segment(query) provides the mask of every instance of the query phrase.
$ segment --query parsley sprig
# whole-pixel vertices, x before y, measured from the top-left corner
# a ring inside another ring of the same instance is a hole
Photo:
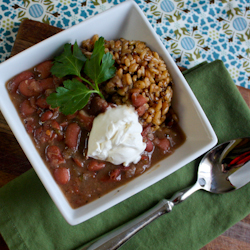
[[[65,80],[62,86],[56,88],[56,92],[49,95],[46,100],[49,105],[53,108],[59,107],[61,112],[66,115],[75,113],[76,111],[81,109],[87,104],[92,93],[97,93],[103,98],[104,98],[99,88],[99,84],[111,78],[115,75],[116,69],[114,66],[114,61],[111,53],[105,53],[104,38],[100,37],[95,43],[91,57],[87,58],[75,42],[72,50],[72,45],[68,43],[64,45],[64,51],[62,54],[55,58],[54,63],[51,69],[51,74],[61,78],[70,75],[78,76],[85,84],[74,78],[71,80]],[[93,82],[90,81],[82,76],[84,72]]]

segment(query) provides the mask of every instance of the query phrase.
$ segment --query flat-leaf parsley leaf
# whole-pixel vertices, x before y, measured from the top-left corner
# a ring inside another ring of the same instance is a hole
[[[75,113],[78,110],[82,109],[88,102],[91,93],[96,93],[97,91],[89,89],[82,83],[76,79],[71,79],[73,80],[68,80],[64,81],[64,87],[59,87],[56,89],[57,93],[53,93],[47,98],[47,102],[53,107],[60,107],[60,111],[64,114],[67,115]]]
[[[72,45],[68,43],[64,45],[64,52],[60,55],[53,60],[55,60],[51,70],[52,75],[54,75],[61,78],[62,77],[69,75],[73,75],[80,76],[82,68],[87,59],[82,52],[78,46],[76,42],[73,46],[73,53],[72,50]]]
[[[81,109],[87,104],[92,93],[98,93],[103,99],[103,96],[99,89],[99,84],[111,78],[115,75],[116,69],[114,66],[113,56],[109,52],[105,54],[104,38],[100,37],[94,46],[94,49],[90,58],[86,58],[76,43],[72,46],[71,44],[65,44],[63,53],[57,57],[56,57],[53,65],[51,69],[52,74],[58,77],[62,77],[70,75],[78,76],[81,80],[88,84],[91,88],[88,88],[85,84],[74,78],[71,80],[67,80],[63,82],[64,87],[61,86],[56,88],[56,92],[49,95],[46,100],[49,105],[53,108],[59,107],[61,112],[66,115],[75,113],[76,111]],[[81,76],[83,71],[93,82],[91,82],[83,77]]]
[[[86,61],[86,63],[84,69],[84,73],[92,79],[95,83],[97,85],[111,78],[115,74],[116,70],[117,69],[113,66],[114,62],[112,54],[108,53],[105,54],[104,42],[104,38],[100,37],[98,41],[96,41],[93,52],[90,59]]]

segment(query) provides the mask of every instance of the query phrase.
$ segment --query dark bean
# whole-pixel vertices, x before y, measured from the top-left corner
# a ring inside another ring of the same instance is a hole
[[[53,120],[51,123],[51,127],[56,130],[59,131],[61,131],[61,127],[57,121]]]
[[[110,180],[115,181],[120,181],[121,179],[121,170],[119,169],[115,169],[111,171],[110,174]]]
[[[47,121],[51,119],[53,115],[53,112],[49,110],[45,112],[41,115],[40,119],[42,123],[43,122]]]
[[[141,95],[142,94],[133,93],[131,97],[133,106],[137,108],[144,105],[146,102],[147,104],[147,98]]]
[[[53,145],[46,147],[46,155],[49,161],[52,165],[53,166],[57,166],[65,162],[65,161],[62,155],[60,150],[57,146]]]
[[[143,105],[139,107],[136,109],[136,111],[138,115],[138,116],[142,116],[146,111],[147,109],[146,105]]]
[[[105,163],[96,161],[97,160],[91,160],[88,165],[88,167],[87,167],[89,171],[98,171],[104,168],[105,167]]]
[[[108,107],[109,106],[106,100],[105,100],[98,96],[96,96],[91,100],[90,107],[89,114],[90,112],[90,114],[95,116],[101,113],[105,112],[105,111]]]
[[[22,81],[30,79],[34,77],[34,74],[30,71],[25,71],[21,73],[14,77],[15,78],[8,83],[8,88],[11,93],[13,93],[17,91],[19,85]]]
[[[29,79],[27,80],[21,81],[19,85],[19,90],[22,95],[23,93],[23,95],[28,97],[35,96],[39,95],[41,91],[39,84],[39,82],[33,79]]]
[[[82,168],[84,166],[84,162],[76,158],[73,158],[73,159],[77,166]]]
[[[64,167],[61,167],[54,169],[54,177],[57,183],[63,185],[67,184],[69,182],[70,178],[70,173],[69,169],[68,169]]]
[[[81,130],[79,125],[76,123],[70,123],[67,128],[65,134],[65,144],[70,148],[77,149],[79,142],[80,134]]]
[[[36,101],[36,105],[43,109],[45,109],[49,108],[49,106],[47,102],[46,103],[46,98],[42,97],[39,97]]]
[[[31,104],[29,100],[24,100],[20,105],[20,111],[23,117],[25,117],[29,116],[35,112],[36,110]]]
[[[93,123],[93,121],[95,117],[93,116],[89,116],[85,111],[81,110],[78,115],[79,119],[84,127],[89,131],[91,130]]]
[[[155,145],[159,147],[163,152],[164,153],[166,153],[170,148],[170,141],[166,138],[160,138],[162,139],[156,138],[154,141]]]
[[[150,152],[154,149],[154,146],[152,142],[153,141],[147,140],[146,145],[145,151]]]
[[[36,66],[35,70],[40,74],[40,78],[44,79],[48,77],[51,73],[50,71],[52,66],[53,66],[53,64],[51,60],[46,60],[48,61],[45,61]]]
[[[71,120],[75,118],[78,114],[78,111],[77,111],[73,114],[65,116],[67,117],[67,120]]]
[[[30,134],[32,134],[35,128],[36,128],[36,124],[34,120],[34,118],[30,117],[28,117],[28,118],[24,120],[25,124],[26,131]]]
[[[54,89],[55,87],[55,85],[52,76],[51,78],[47,78],[40,81],[39,84],[41,90],[44,91],[48,89]]]

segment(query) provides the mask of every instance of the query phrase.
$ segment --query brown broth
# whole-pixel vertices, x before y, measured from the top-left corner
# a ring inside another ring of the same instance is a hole
[[[35,146],[52,175],[55,177],[55,170],[59,168],[64,168],[68,170],[70,174],[70,179],[64,184],[59,182],[58,184],[72,207],[77,208],[86,204],[121,186],[145,172],[151,167],[174,152],[176,148],[180,147],[184,142],[186,137],[176,121],[174,123],[172,117],[170,117],[171,122],[166,125],[162,125],[160,129],[155,132],[150,131],[150,139],[146,136],[145,138],[151,141],[154,149],[150,152],[145,151],[142,155],[141,160],[136,164],[131,163],[128,167],[114,165],[108,162],[97,161],[97,163],[104,163],[105,167],[97,171],[93,171],[89,170],[89,165],[93,159],[86,159],[88,135],[89,137],[89,128],[77,114],[74,116],[65,116],[56,109],[52,109],[49,107],[42,107],[38,100],[44,98],[60,84],[63,80],[53,77],[53,88],[42,89],[33,95],[29,96],[23,95],[15,78],[6,83],[6,86],[9,91],[11,100],[15,106],[26,129],[33,141]],[[76,123],[80,128],[80,132],[77,144],[77,150],[69,148],[65,143],[65,136],[67,128],[70,123]],[[48,156],[48,147],[52,145],[59,148],[62,158],[62,162],[55,164]],[[32,77],[39,85],[42,78],[37,72],[36,67],[30,70],[33,75]],[[160,142],[167,139],[170,142],[168,150],[164,151],[160,146]],[[54,115],[45,121],[40,121],[46,112],[49,114]],[[84,110],[86,111],[90,110],[90,105]],[[96,97],[92,96],[92,100]]]

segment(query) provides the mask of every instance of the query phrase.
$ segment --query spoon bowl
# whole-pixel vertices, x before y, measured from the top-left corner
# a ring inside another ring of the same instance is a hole
[[[169,200],[165,199],[159,202],[156,206],[133,220],[95,241],[82,248],[82,250],[86,249],[90,250],[99,249],[106,249],[113,250],[117,249],[139,231],[151,222],[162,215],[171,211],[174,206],[182,202],[197,190],[202,189],[215,194],[227,193],[242,187],[250,181],[250,137],[243,138],[240,138],[228,141],[215,147],[205,154],[199,164],[197,181],[194,185],[178,192]],[[242,173],[237,176],[238,171]]]
[[[236,186],[231,183],[228,177],[235,172],[250,160],[250,137],[245,138],[240,138],[226,142],[215,147],[206,154],[202,159],[199,165],[198,174],[198,181],[202,189],[214,193],[226,193],[232,191],[241,187],[246,183],[243,181]],[[250,179],[246,181],[250,181]]]

